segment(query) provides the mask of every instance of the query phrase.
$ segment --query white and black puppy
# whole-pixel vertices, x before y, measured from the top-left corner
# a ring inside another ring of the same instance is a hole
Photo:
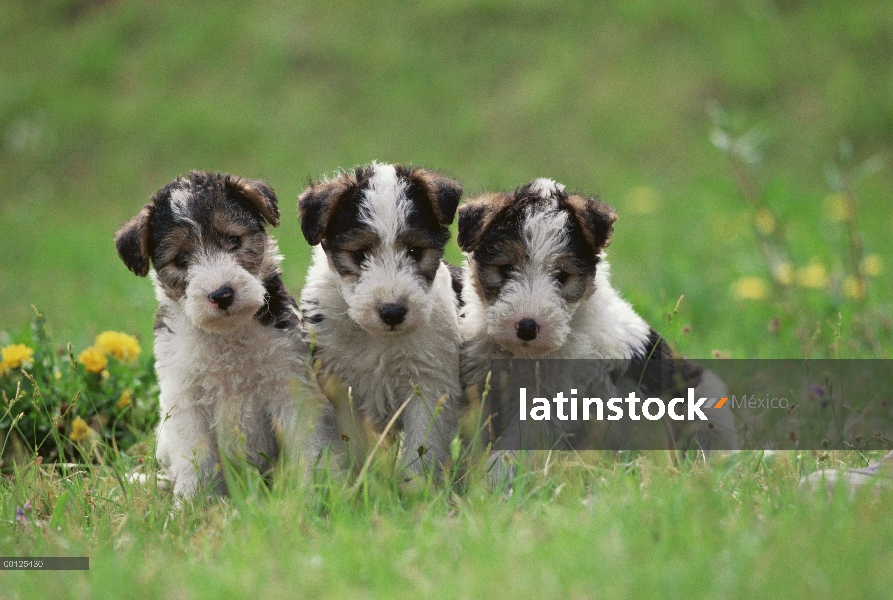
[[[463,334],[462,381],[474,399],[483,389],[491,359],[506,358],[579,359],[619,359],[634,368],[650,360],[672,357],[667,345],[609,283],[609,268],[604,250],[610,242],[617,216],[611,207],[596,199],[568,193],[563,185],[541,177],[509,193],[492,193],[473,200],[460,208],[458,242],[468,261],[463,289],[464,307],[460,326]],[[707,370],[700,380],[702,395],[721,397],[726,386]],[[722,410],[726,425],[708,434],[723,440],[714,447],[731,448],[731,413]]]
[[[221,455],[233,460],[246,460],[265,471],[283,450],[293,456],[310,449],[300,438],[298,423],[301,407],[294,394],[322,399],[310,383],[299,384],[309,354],[300,334],[300,319],[296,303],[283,287],[279,266],[281,258],[276,243],[264,226],[280,224],[275,192],[264,182],[225,175],[194,171],[162,187],[145,207],[117,232],[115,241],[120,257],[132,272],[143,277],[151,271],[159,304],[154,329],[154,348],[160,391],[161,423],[158,430],[157,457],[176,494],[191,495],[210,484],[219,495],[227,491],[220,467]]]
[[[355,418],[380,434],[405,401],[412,396],[396,423],[403,432],[402,466],[414,474],[430,468],[436,475],[449,456],[449,444],[457,433],[458,403],[461,399],[457,302],[450,270],[441,259],[462,191],[460,183],[429,170],[375,162],[307,187],[298,197],[302,231],[309,244],[316,247],[301,298],[301,309],[319,376],[351,389]],[[414,386],[421,392],[414,396]]]

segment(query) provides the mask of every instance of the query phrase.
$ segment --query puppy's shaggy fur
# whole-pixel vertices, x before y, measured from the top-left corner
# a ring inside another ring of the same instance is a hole
[[[380,434],[407,398],[412,398],[395,424],[403,430],[402,466],[415,474],[428,467],[438,471],[449,456],[449,445],[457,431],[457,405],[460,398],[457,300],[448,266],[441,259],[461,193],[460,184],[426,169],[374,163],[309,186],[298,199],[304,237],[316,248],[301,299],[301,310],[321,378],[334,379],[344,388],[351,388],[353,407],[369,428]],[[347,407],[341,407],[340,422],[352,419]],[[413,385],[419,388],[420,396],[414,396]]]
[[[474,200],[459,209],[459,244],[468,259],[463,292],[464,308],[461,321],[463,339],[462,380],[473,398],[483,389],[491,358],[515,358],[619,359],[640,372],[648,360],[672,357],[667,344],[611,286],[605,254],[617,218],[613,208],[595,199],[568,193],[564,186],[550,179],[537,179],[510,193],[493,193]],[[723,440],[716,447],[733,448],[730,412],[724,409],[718,427],[705,434],[709,439],[698,439],[704,447],[711,447],[711,440]],[[725,387],[709,370],[699,379],[698,396],[724,397]]]
[[[116,235],[117,250],[127,267],[141,277],[151,272],[159,304],[154,328],[156,365],[159,380],[161,420],[158,432],[157,457],[177,494],[190,495],[211,484],[219,495],[226,491],[220,468],[221,454],[232,460],[245,459],[265,471],[283,450],[296,457],[309,441],[299,441],[299,405],[292,396],[308,354],[300,334],[297,305],[281,282],[276,241],[265,232],[265,224],[280,224],[275,192],[264,183],[232,176],[193,171],[163,187]],[[298,393],[313,397],[313,386],[304,383]]]

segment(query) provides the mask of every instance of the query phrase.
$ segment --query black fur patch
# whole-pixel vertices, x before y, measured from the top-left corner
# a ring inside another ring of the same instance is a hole
[[[320,310],[320,302],[316,299],[310,299],[308,300],[303,300],[300,307],[302,319],[305,324],[316,325],[323,322],[325,318]]]
[[[164,308],[160,308],[156,311],[153,329],[155,335],[165,332],[171,334],[175,333],[170,328],[165,320],[168,315]]]
[[[462,291],[464,283],[464,274],[462,268],[446,263],[451,277],[451,285],[457,300],[459,308],[463,308],[464,304],[462,298]]]
[[[627,377],[641,383],[643,392],[655,396],[670,394],[676,396],[680,395],[689,387],[695,387],[701,382],[703,375],[703,368],[682,358],[675,357],[669,346],[657,332],[651,329],[646,345],[642,353],[633,357],[626,372]]]
[[[264,286],[266,291],[264,304],[254,316],[262,325],[274,327],[280,329],[289,329],[298,327],[301,323],[297,311],[298,307],[296,301],[287,291],[280,276],[277,274],[265,281]]]
[[[143,207],[141,211],[117,231],[115,238],[116,247],[120,257],[127,267],[137,275],[142,277],[147,275],[150,267],[150,252],[149,248],[150,230],[150,223],[155,209],[154,204],[150,203]]]

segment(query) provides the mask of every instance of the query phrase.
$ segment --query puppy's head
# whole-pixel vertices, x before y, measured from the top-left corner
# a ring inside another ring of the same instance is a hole
[[[341,292],[349,307],[348,315],[367,332],[384,335],[406,334],[427,323],[433,306],[431,290],[449,234],[447,227],[453,220],[462,190],[458,182],[429,170],[374,163],[309,186],[300,195],[298,204],[303,235],[311,245],[322,244],[331,269],[338,275]]]
[[[563,186],[549,179],[538,179],[511,193],[488,194],[459,208],[459,245],[468,256],[472,286],[485,308],[487,333],[505,349],[520,357],[536,357],[563,347],[570,330],[570,321],[580,302],[594,292],[594,276],[602,251],[609,243],[616,215],[609,206],[594,199],[568,194]]]
[[[279,219],[276,196],[266,183],[232,176],[193,171],[164,186],[143,209],[116,233],[116,245],[120,256],[129,269],[140,276],[145,276],[153,266],[157,293],[179,304],[188,318],[197,326],[210,332],[225,333],[248,323],[265,301],[265,279],[278,272],[279,257],[275,241],[265,233],[265,222],[277,227]]]

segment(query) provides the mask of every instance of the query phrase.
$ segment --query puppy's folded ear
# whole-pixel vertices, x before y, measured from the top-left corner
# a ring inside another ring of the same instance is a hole
[[[487,194],[470,201],[458,209],[459,220],[457,242],[463,252],[472,252],[477,246],[486,231],[494,221],[507,199],[507,194]]]
[[[592,247],[596,254],[600,253],[603,249],[609,245],[614,228],[614,224],[617,220],[617,215],[612,207],[596,199],[574,195],[567,197],[566,203],[571,213],[578,222],[587,241]]]
[[[259,216],[274,227],[278,226],[280,222],[280,214],[275,193],[271,187],[263,181],[247,179],[228,175],[224,179],[224,186],[227,191],[248,207],[251,212]]]
[[[422,168],[415,168],[410,173],[409,178],[410,182],[419,187],[429,199],[438,222],[444,225],[452,224],[462,193],[462,185],[457,181],[432,171]]]
[[[154,213],[154,203],[149,203],[143,207],[139,213],[132,218],[116,232],[115,242],[119,255],[127,267],[137,275],[142,277],[148,274],[150,263],[149,245],[150,231],[150,222]]]
[[[334,179],[310,184],[300,194],[298,200],[298,209],[301,222],[301,230],[308,243],[313,247],[322,241],[331,218],[340,201],[354,191],[357,184],[355,179],[346,173]]]

